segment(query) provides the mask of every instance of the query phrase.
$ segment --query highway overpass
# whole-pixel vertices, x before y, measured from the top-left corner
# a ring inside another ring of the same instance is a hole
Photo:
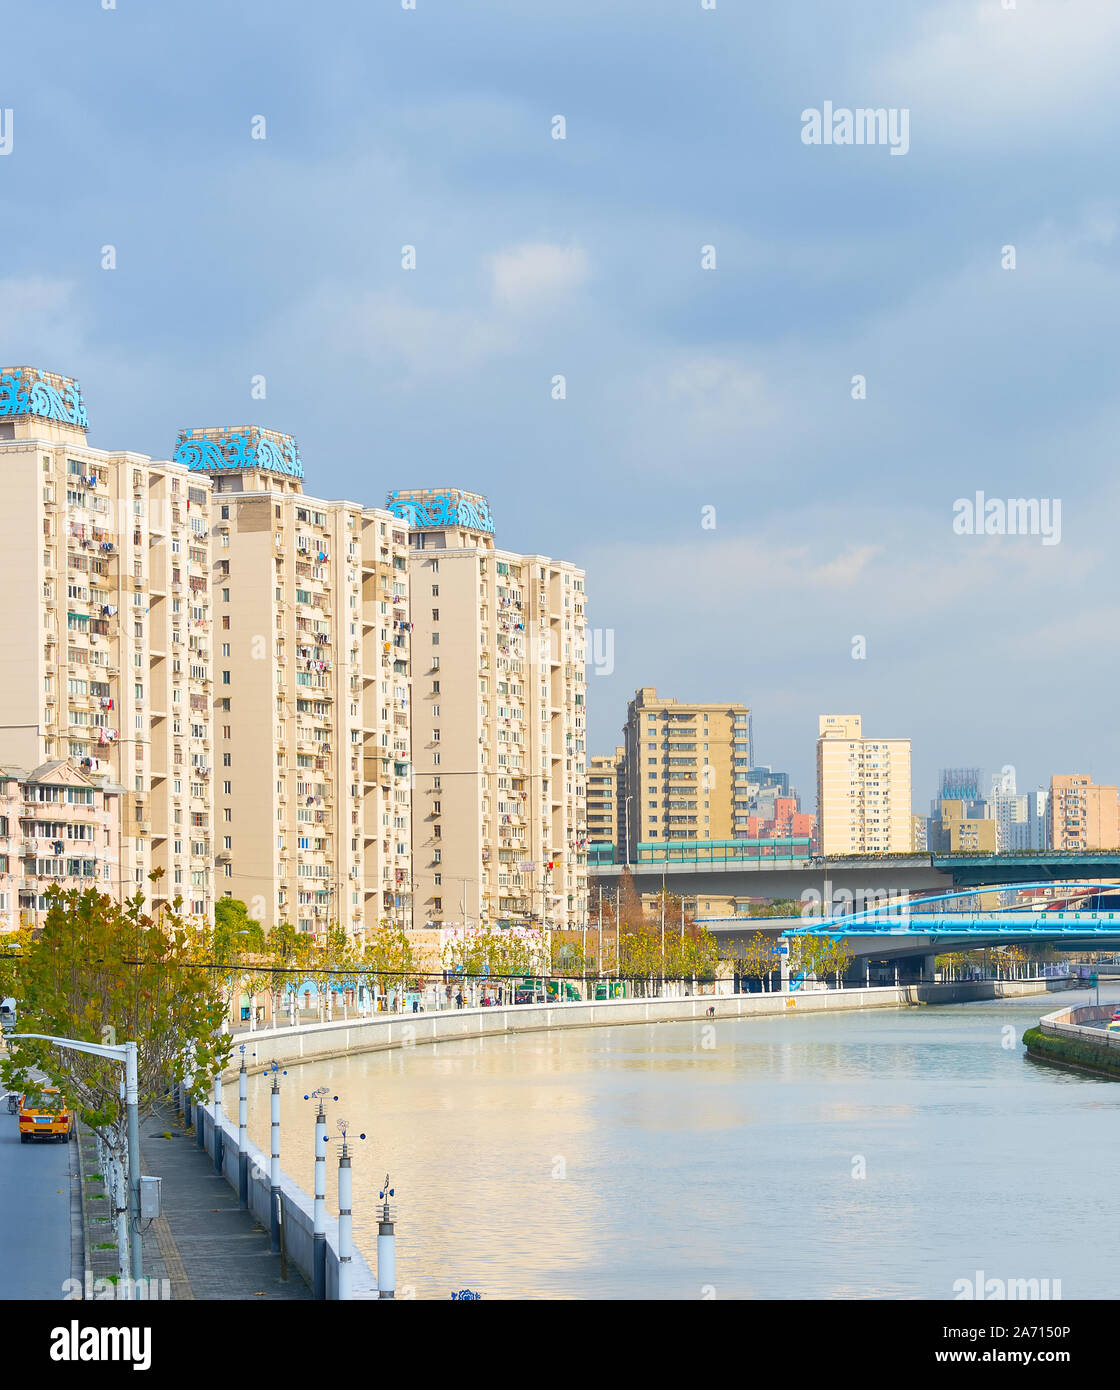
[[[650,895],[664,889],[676,896],[699,899],[705,896],[806,900],[864,902],[868,896],[914,895],[965,888],[1013,886],[1041,882],[1120,879],[1120,849],[1074,853],[948,854],[915,853],[892,855],[813,857],[783,849],[779,841],[776,853],[754,842],[748,849],[731,842],[696,843],[638,848],[639,856],[628,865],[605,862],[602,856],[589,855],[588,872],[591,881],[608,896],[627,867],[639,892]]]

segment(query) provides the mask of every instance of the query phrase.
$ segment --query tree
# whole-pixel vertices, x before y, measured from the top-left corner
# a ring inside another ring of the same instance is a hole
[[[204,1092],[228,1060],[232,1039],[221,1031],[226,1008],[221,973],[207,969],[210,941],[189,929],[179,912],[180,898],[156,918],[145,913],[142,893],[122,905],[94,890],[62,892],[52,887],[44,926],[19,963],[20,1031],[109,1045],[136,1041],[140,1116],[147,1116],[173,1083],[188,1082],[196,1095]],[[120,1208],[127,1146],[126,1113],[118,1062],[54,1046],[44,1041],[11,1039],[9,1056],[0,1066],[0,1073],[6,1086],[36,1094],[41,1086],[31,1080],[36,1067],[62,1092],[73,1112],[103,1141],[115,1176]],[[118,1227],[124,1276],[125,1224]]]
[[[372,972],[379,989],[384,975],[387,989],[395,986],[397,1001],[401,1000],[406,986],[415,983],[413,977],[417,969],[417,960],[406,928],[385,920],[367,939],[361,959],[362,973]]]
[[[825,973],[833,975],[838,989],[841,979],[851,965],[854,957],[845,938],[828,938],[822,953],[821,964]]]

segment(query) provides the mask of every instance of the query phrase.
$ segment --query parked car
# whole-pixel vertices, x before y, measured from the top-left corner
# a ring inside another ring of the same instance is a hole
[[[57,1088],[46,1087],[34,1099],[26,1094],[20,1097],[18,1115],[18,1125],[21,1144],[40,1138],[52,1139],[58,1142],[66,1142],[70,1134],[72,1121],[65,1099]]]

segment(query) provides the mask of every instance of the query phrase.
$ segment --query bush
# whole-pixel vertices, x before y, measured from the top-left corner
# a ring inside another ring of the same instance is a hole
[[[1031,1053],[1052,1061],[1091,1067],[1120,1076],[1120,1052],[1107,1046],[1097,1046],[1079,1039],[1067,1038],[1052,1034],[1044,1033],[1040,1027],[1033,1027],[1024,1033],[1022,1041]]]

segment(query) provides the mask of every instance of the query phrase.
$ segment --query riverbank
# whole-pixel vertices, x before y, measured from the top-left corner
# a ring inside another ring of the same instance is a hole
[[[544,1031],[689,1021],[701,1024],[728,1019],[885,1008],[901,1008],[1021,997],[1069,989],[1069,980],[1063,977],[1020,980],[994,980],[762,994],[704,995],[667,999],[637,999],[468,1009],[368,1017],[235,1034],[240,1042],[252,1044],[254,1066],[276,1063],[288,1066],[375,1051],[469,1038]],[[236,1074],[233,1064],[227,1076]]]
[[[1029,1057],[1035,1060],[1091,1072],[1114,1079],[1120,1079],[1120,1040],[1091,1025],[1111,1017],[1114,1005],[1080,1005],[1042,1017],[1037,1027],[1026,1030],[1022,1038]]]

